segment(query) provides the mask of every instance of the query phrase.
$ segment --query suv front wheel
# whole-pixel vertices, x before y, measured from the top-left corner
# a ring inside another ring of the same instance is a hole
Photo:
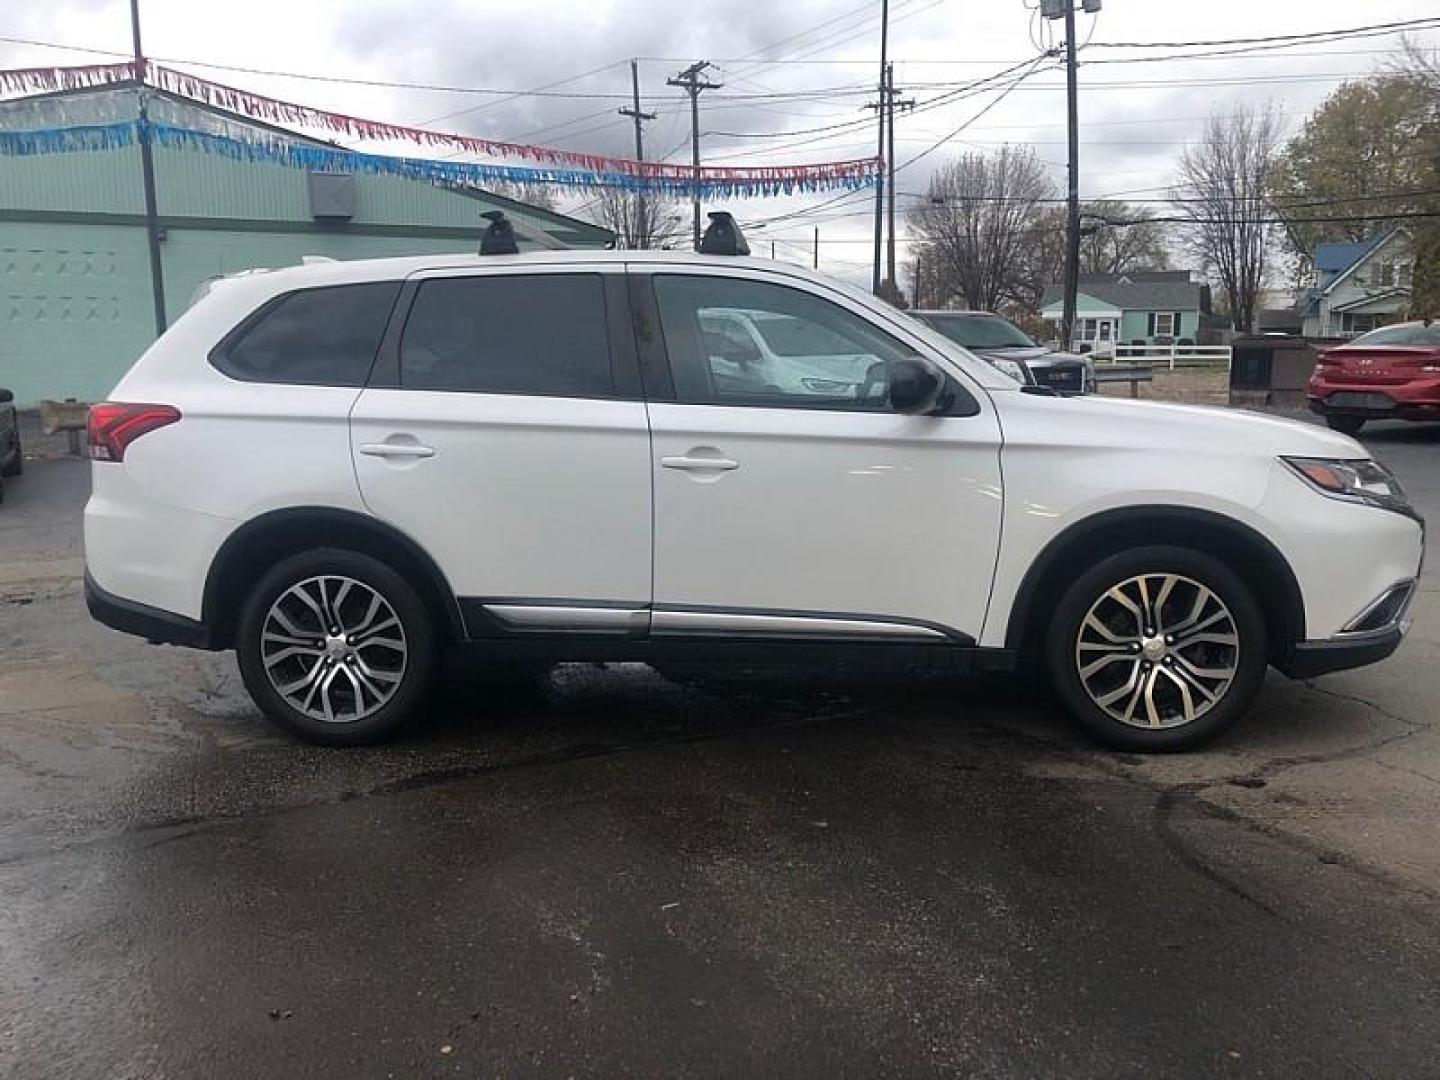
[[[393,735],[415,711],[433,681],[437,652],[435,630],[424,602],[404,577],[372,557],[353,551],[322,548],[285,558],[262,576],[246,601],[237,630],[236,650],[242,677],[253,699],[274,722],[303,740],[324,745],[350,746],[378,742]]]
[[[1104,560],[1081,575],[1062,597],[1047,635],[1047,661],[1056,688],[1076,718],[1102,741],[1119,750],[1172,751],[1192,748],[1221,733],[1245,713],[1260,688],[1268,661],[1264,618],[1250,589],[1229,569],[1210,555],[1186,548],[1155,546],[1127,550]]]

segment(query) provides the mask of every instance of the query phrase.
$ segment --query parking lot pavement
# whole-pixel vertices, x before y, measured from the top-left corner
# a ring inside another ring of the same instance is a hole
[[[576,1075],[1432,1075],[1440,1026],[1440,749],[1431,719],[1440,715],[1440,599],[1432,577],[1422,586],[1414,635],[1389,663],[1303,685],[1273,676],[1249,721],[1206,753],[1150,759],[1099,752],[1072,733],[1048,699],[1016,684],[695,669],[671,681],[641,665],[561,667],[539,684],[451,686],[415,737],[389,748],[343,752],[299,746],[272,732],[246,700],[229,657],[152,647],[89,623],[80,594],[78,514],[88,482],[80,461],[34,461],[0,510],[0,1076],[33,1077]],[[1380,426],[1369,439],[1432,519],[1440,514],[1440,428]]]

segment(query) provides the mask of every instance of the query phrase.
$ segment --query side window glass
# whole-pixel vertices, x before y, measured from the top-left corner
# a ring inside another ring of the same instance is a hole
[[[679,401],[690,403],[875,410],[884,408],[887,362],[916,354],[914,350],[840,306],[795,288],[723,277],[656,274],[653,283]]]
[[[587,397],[608,396],[614,393],[602,275],[596,274],[521,274],[431,279],[420,284],[400,344],[400,381],[402,388],[413,389]]]
[[[230,377],[246,381],[360,387],[365,383],[400,288],[399,282],[380,282],[301,290],[279,298],[241,332],[239,337],[226,343],[211,356],[213,365]]]

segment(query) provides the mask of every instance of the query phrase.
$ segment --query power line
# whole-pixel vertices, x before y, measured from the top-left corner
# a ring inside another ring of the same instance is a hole
[[[940,94],[920,102],[911,112],[912,115],[933,110],[968,98],[993,89],[991,85],[1019,69],[1047,58],[1045,53],[1003,70],[964,84],[955,90]],[[728,155],[726,161],[732,161],[792,149],[818,142],[827,142],[831,136],[822,135],[762,149],[737,153]],[[850,130],[869,125],[870,121],[868,117],[861,117],[856,120],[834,125],[834,130]]]
[[[1047,58],[1049,54],[1040,54],[1031,63],[1029,68],[1021,73],[993,99],[959,126],[937,141],[896,168],[897,172],[909,167],[938,149],[996,106],[1002,101],[1024,80],[1037,70],[1041,61]]]
[[[1178,48],[1254,44],[1284,41],[1303,41],[1339,37],[1371,31],[1393,31],[1419,27],[1423,24],[1440,25],[1440,17],[1433,16],[1385,23],[1379,23],[1325,31],[1256,37],[1172,42],[1095,42],[1090,44],[1089,48],[1125,48],[1136,49],[1159,48]]]
[[[1269,53],[1294,48],[1306,42],[1284,42],[1224,49],[1218,49],[1195,53],[1177,53],[1128,57],[1101,58],[1082,61],[1084,66],[1205,60],[1234,59],[1269,60]],[[1404,50],[1393,48],[1374,50],[1322,50],[1299,53],[1285,53],[1283,59],[1325,56],[1396,55]],[[1396,32],[1387,30],[1353,35],[1348,39],[1361,39],[1391,35]]]
[[[1427,198],[1440,195],[1440,188],[1433,189],[1400,191],[1348,196],[1328,196],[1323,198],[1308,196],[1236,195],[1233,200],[1269,205],[1278,210],[1307,208],[1311,207]],[[941,202],[972,203],[1064,204],[1066,199],[1053,197],[1031,198],[1021,197],[966,195],[944,195]],[[1082,198],[1082,202],[1090,205],[1112,201],[1123,202],[1128,205],[1174,205],[1207,204],[1213,201],[1205,198],[1176,196],[1164,198],[1134,199],[1119,200],[1102,197]],[[896,192],[900,196],[927,200],[933,198],[929,193],[913,192]]]

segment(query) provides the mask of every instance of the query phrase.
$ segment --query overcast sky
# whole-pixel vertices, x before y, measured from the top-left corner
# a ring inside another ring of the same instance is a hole
[[[879,0],[527,0],[246,0],[234,3],[142,0],[146,52],[183,68],[201,62],[328,76],[515,90],[554,85],[547,96],[511,97],[355,86],[195,67],[198,74],[278,96],[363,116],[627,156],[633,149],[631,122],[615,114],[619,101],[597,95],[629,93],[629,58],[639,57],[645,106],[660,116],[646,127],[647,155],[688,161],[689,106],[664,79],[695,59],[713,59],[722,89],[702,95],[701,131],[756,136],[858,120],[877,80]],[[1082,194],[1158,197],[1173,178],[1175,157],[1212,109],[1242,102],[1276,102],[1292,130],[1342,79],[1383,67],[1397,39],[1383,37],[1253,55],[1138,64],[1089,64],[1081,70]],[[892,0],[890,52],[902,90],[922,101],[1035,55],[1056,24],[1040,24],[1029,0]],[[1098,17],[1080,16],[1080,40],[1103,42],[1190,41],[1331,29],[1436,15],[1434,0],[1372,0],[1363,6],[1332,0],[1107,0]],[[1042,71],[997,102],[993,92],[902,118],[897,128],[897,161],[925,150],[987,105],[992,107],[957,137],[900,174],[901,208],[923,190],[930,170],[960,151],[1014,142],[1032,146],[1064,188],[1064,98],[1062,74]],[[0,35],[104,50],[129,50],[127,0],[0,3]],[[812,226],[821,226],[821,265],[854,280],[867,278],[866,208],[860,196],[819,212],[749,231],[753,247],[765,254],[773,237],[779,257],[807,260]],[[707,134],[701,143],[707,164],[808,162],[873,155],[874,127],[869,124],[838,132],[765,138]],[[104,60],[103,56],[0,41],[0,68]],[[732,209],[750,221],[803,209],[825,196],[750,202]],[[1137,54],[1091,49],[1091,61]],[[1415,40],[1440,45],[1440,31],[1415,35]],[[583,212],[585,198],[567,198],[561,206]]]

